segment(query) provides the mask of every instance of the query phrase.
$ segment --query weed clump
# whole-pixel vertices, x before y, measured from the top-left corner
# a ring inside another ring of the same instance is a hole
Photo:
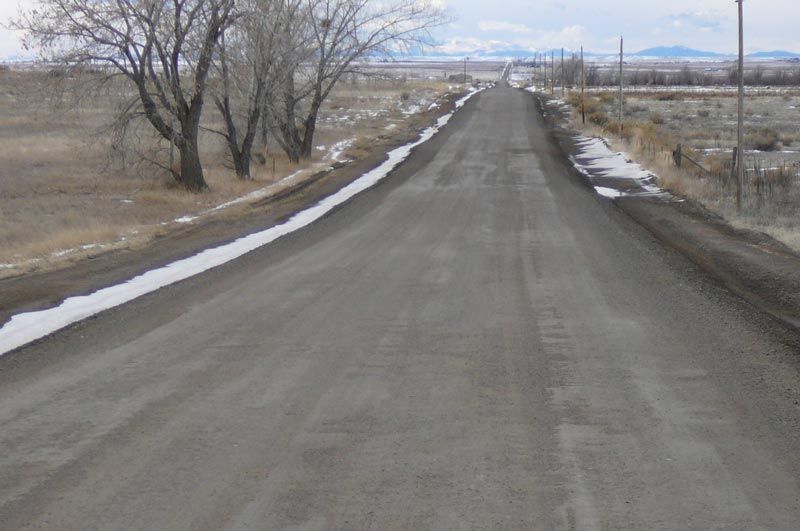
[[[779,133],[773,129],[769,128],[762,128],[750,133],[746,137],[746,143],[749,148],[760,151],[775,151],[778,149],[780,138]]]

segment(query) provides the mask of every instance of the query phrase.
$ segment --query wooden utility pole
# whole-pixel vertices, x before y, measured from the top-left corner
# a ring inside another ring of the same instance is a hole
[[[620,86],[619,95],[619,133],[621,137],[623,133],[623,118],[624,96],[623,90],[624,80],[624,76],[623,61],[624,57],[623,42],[623,36],[620,39],[620,58],[619,73],[620,77],[619,82]]]
[[[737,142],[737,209],[741,211],[744,182],[744,157],[743,140],[744,118],[744,35],[743,12],[743,0],[735,0],[738,4],[739,28],[739,59],[738,64],[739,68],[738,91],[738,117]]]
[[[555,84],[555,73],[554,52],[555,51],[551,50],[551,94],[554,94]]]
[[[561,84],[562,100],[565,96],[565,82],[564,59],[564,49],[562,46],[561,53]]]
[[[542,91],[545,92],[547,88],[547,74],[546,57],[546,53],[543,52],[541,55],[541,60],[540,67],[542,74]]]
[[[584,55],[583,46],[581,46],[581,108],[582,122],[585,126],[586,121],[585,108],[585,74]]]

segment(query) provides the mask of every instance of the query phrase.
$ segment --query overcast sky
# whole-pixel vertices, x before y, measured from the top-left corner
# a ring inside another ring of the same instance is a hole
[[[445,50],[455,52],[459,51],[502,47],[506,44],[529,49],[560,47],[576,49],[581,45],[592,51],[601,52],[615,50],[620,34],[625,36],[628,50],[633,51],[660,45],[682,45],[710,51],[732,53],[736,52],[736,4],[731,0],[506,0],[437,0],[445,4],[456,20],[453,24],[437,32],[436,36],[444,45]],[[800,0],[745,0],[746,45],[748,52],[782,49],[800,53]],[[18,36],[4,28],[0,28],[0,58],[22,53]],[[14,16],[20,6],[32,5],[32,0],[0,0],[0,22]]]

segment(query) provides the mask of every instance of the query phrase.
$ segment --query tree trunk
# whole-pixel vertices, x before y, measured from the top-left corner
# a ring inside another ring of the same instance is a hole
[[[303,141],[295,123],[287,122],[280,125],[281,138],[279,142],[291,163],[295,164],[299,163],[302,155]]]
[[[251,162],[251,158],[249,150],[242,149],[241,151],[237,148],[231,147],[230,151],[232,156],[235,172],[238,178],[242,180],[248,180],[252,179],[250,170]]]
[[[307,160],[312,158],[314,136],[315,136],[316,123],[318,114],[318,107],[311,109],[305,123],[305,129],[301,149],[301,154],[303,158]]]
[[[199,154],[197,132],[192,135],[190,132],[184,132],[183,138],[180,144],[180,181],[189,191],[196,192],[200,192],[209,188],[205,180]]]

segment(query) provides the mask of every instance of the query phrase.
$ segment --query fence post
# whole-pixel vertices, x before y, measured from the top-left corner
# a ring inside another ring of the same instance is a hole
[[[730,178],[732,179],[736,178],[737,174],[738,149],[738,147],[734,147],[733,150],[733,154],[731,170]]]

